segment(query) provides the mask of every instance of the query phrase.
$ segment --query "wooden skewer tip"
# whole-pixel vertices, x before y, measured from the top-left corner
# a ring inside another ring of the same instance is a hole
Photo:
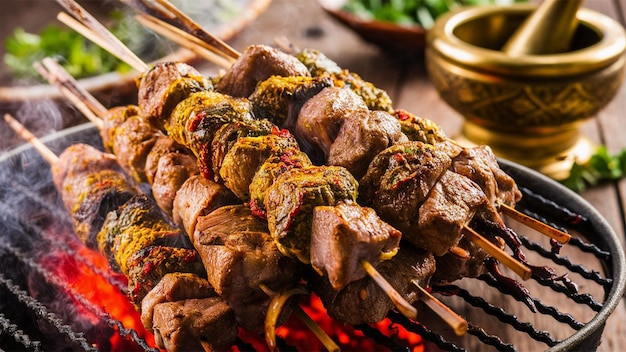
[[[464,235],[482,248],[493,257],[512,270],[524,280],[524,281],[530,279],[532,273],[529,267],[520,262],[485,238],[474,230],[464,225],[463,230],[463,235]]]

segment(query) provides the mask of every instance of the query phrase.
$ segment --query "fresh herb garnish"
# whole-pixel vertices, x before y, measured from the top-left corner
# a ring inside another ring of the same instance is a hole
[[[361,18],[368,20],[372,19],[404,25],[418,25],[427,29],[431,27],[438,16],[449,11],[457,6],[470,5],[500,4],[507,5],[516,2],[524,2],[527,0],[348,0],[344,5],[343,10],[352,13]]]
[[[27,32],[22,28],[15,29],[13,35],[7,38],[5,42],[6,53],[4,57],[4,62],[16,78],[28,78],[43,81],[32,65],[46,57],[57,57],[61,65],[75,78],[83,78],[109,72],[125,72],[130,70],[129,66],[85,38],[80,34],[68,28],[50,25],[37,34]],[[121,16],[117,10],[110,15],[114,22],[110,27],[112,34],[122,36],[127,33],[126,28],[120,23]]]
[[[588,186],[593,186],[605,181],[617,180],[626,177],[626,148],[615,154],[610,153],[605,146],[599,146],[589,160],[583,163],[574,162],[569,175],[566,179],[562,180],[561,183],[573,190],[577,192],[583,192]]]

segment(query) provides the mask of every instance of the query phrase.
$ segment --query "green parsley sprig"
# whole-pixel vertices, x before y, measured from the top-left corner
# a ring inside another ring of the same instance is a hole
[[[567,178],[561,181],[562,184],[575,191],[580,193],[589,187],[594,186],[602,182],[616,180],[626,177],[626,148],[617,153],[613,154],[609,152],[606,146],[599,146],[589,160],[583,163],[574,162]]]

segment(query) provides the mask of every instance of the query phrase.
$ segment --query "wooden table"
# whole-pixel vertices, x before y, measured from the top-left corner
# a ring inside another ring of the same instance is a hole
[[[425,71],[423,60],[419,58],[409,62],[404,62],[395,57],[391,57],[372,45],[367,43],[325,14],[314,0],[274,0],[267,11],[230,42],[238,51],[251,44],[274,44],[274,37],[285,36],[298,46],[318,49],[334,60],[342,67],[350,69],[389,93],[396,106],[433,120],[442,126],[448,135],[453,136],[458,132],[463,121],[462,117],[442,100],[430,82]],[[597,117],[584,124],[583,131],[593,142],[605,144],[613,153],[626,147],[626,137],[623,126],[626,122],[626,85],[623,85],[617,96]],[[606,218],[620,238],[624,240],[626,215],[626,180],[599,186],[587,190],[581,195],[588,201]],[[623,302],[610,317],[604,332],[600,351],[620,351],[626,349],[626,314]],[[584,0],[584,6],[608,15],[624,25],[626,16],[626,8],[622,0]]]

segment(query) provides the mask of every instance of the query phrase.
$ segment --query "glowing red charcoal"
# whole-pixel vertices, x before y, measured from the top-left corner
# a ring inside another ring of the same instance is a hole
[[[98,253],[85,247],[79,247],[75,256],[59,250],[51,251],[46,257],[42,258],[41,265],[45,267],[64,283],[63,289],[69,290],[70,296],[83,297],[93,307],[88,307],[84,302],[74,299],[74,308],[78,313],[76,319],[81,319],[95,325],[101,323],[101,318],[91,310],[94,307],[104,312],[112,319],[119,321],[124,329],[132,330],[151,347],[156,347],[154,336],[143,327],[138,311],[131,303],[127,296],[115,285],[108,281],[102,273],[104,273],[125,286],[127,281],[123,276],[110,271],[106,259]],[[113,351],[125,351],[142,350],[137,343],[120,335],[119,331],[116,331],[109,336],[100,336],[93,343],[100,349],[105,349]]]

